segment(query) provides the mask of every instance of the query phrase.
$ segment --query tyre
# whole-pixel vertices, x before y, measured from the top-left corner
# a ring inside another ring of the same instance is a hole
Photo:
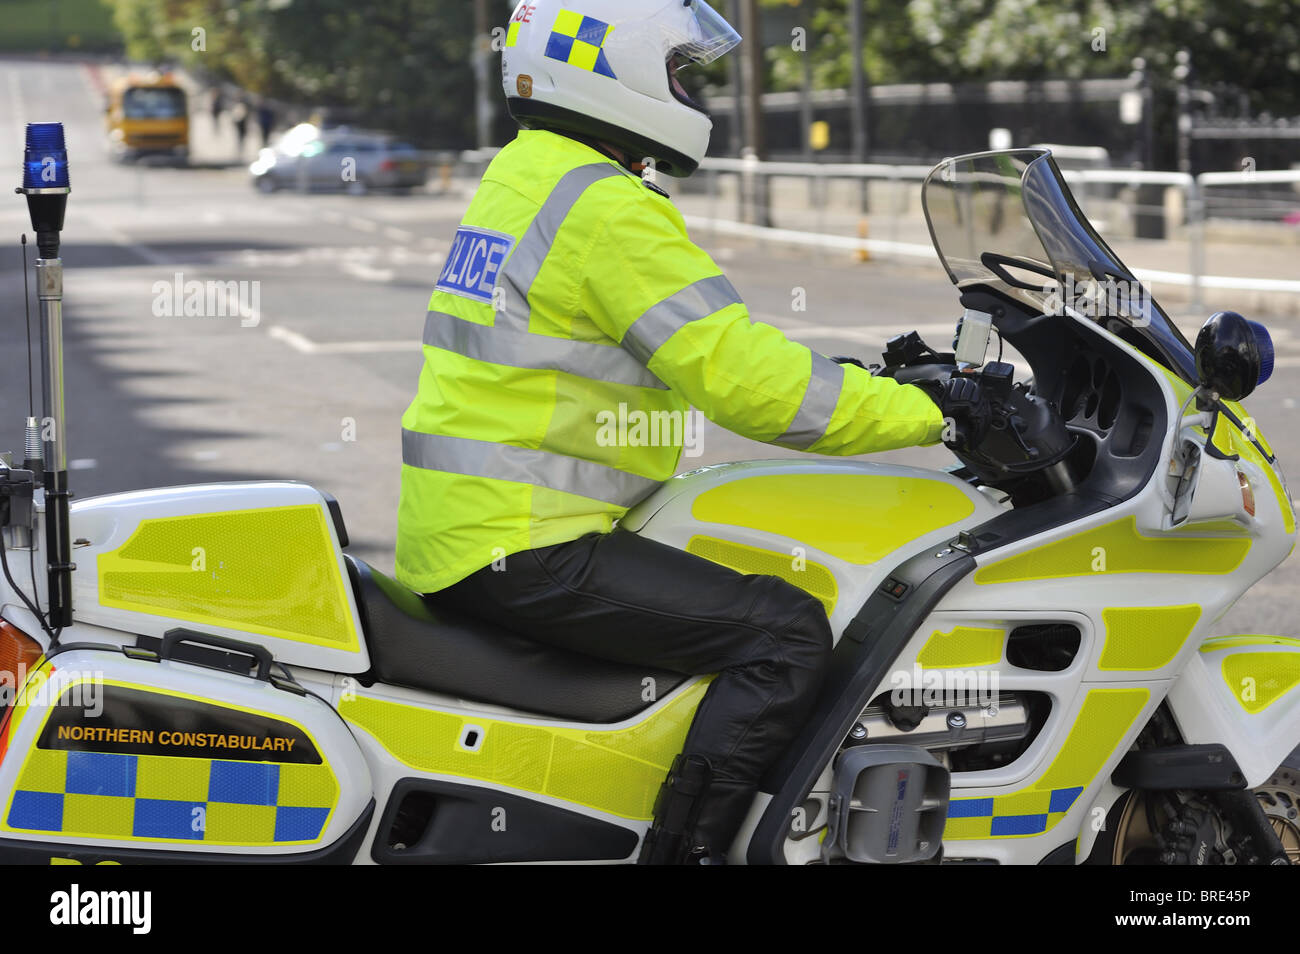
[[[1281,841],[1292,865],[1300,865],[1300,748],[1289,756],[1268,781],[1254,790],[1269,821]]]

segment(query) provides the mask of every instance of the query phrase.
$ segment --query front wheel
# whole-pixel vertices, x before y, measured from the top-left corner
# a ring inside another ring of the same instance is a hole
[[[1154,834],[1163,827],[1164,821],[1149,792],[1129,792],[1116,803],[1107,820],[1107,828],[1098,838],[1088,864],[1115,865],[1151,865],[1160,863],[1160,851]],[[1292,753],[1266,782],[1253,790],[1265,815],[1281,843],[1291,864],[1300,866],[1300,748]]]

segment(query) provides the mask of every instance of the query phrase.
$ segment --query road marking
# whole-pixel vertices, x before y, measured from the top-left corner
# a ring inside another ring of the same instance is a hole
[[[83,207],[80,214],[95,227],[99,229],[108,236],[113,243],[134,253],[148,264],[167,267],[176,267],[176,263],[170,262],[159,253],[145,244],[133,240],[125,233],[92,212],[88,212]]]
[[[378,227],[376,223],[363,219],[353,218],[349,220],[349,224],[358,230],[370,233],[377,231]]]
[[[417,352],[422,346],[419,341],[382,341],[316,342],[299,333],[282,326],[272,326],[268,331],[269,336],[284,343],[300,353],[309,355],[330,354],[369,354]]]
[[[391,226],[384,227],[384,234],[395,241],[404,242],[409,242],[414,241],[416,236],[411,232]]]
[[[364,281],[375,282],[391,282],[396,274],[394,270],[372,268],[360,262],[349,260],[345,260],[342,264],[343,271],[350,275]]]
[[[196,273],[181,263],[169,261],[156,251],[145,244],[133,241],[128,235],[92,213],[82,212],[90,223],[108,236],[113,243],[134,253],[148,264],[173,270],[173,273],[188,274],[193,281]],[[220,306],[222,313],[240,317],[242,327],[256,327],[261,324],[262,316],[259,308],[248,306],[240,300],[231,301],[228,296],[228,289],[225,280],[213,283],[212,287],[221,300]]]
[[[17,142],[25,142],[25,117],[18,74],[16,70],[11,69],[7,73],[14,120],[17,132]]]

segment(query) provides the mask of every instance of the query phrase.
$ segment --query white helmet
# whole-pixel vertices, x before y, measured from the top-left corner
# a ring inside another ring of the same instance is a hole
[[[675,70],[686,62],[709,63],[730,51],[742,38],[705,0],[521,0],[510,21],[502,60],[503,84],[512,116],[524,128],[547,128],[593,138],[629,152],[629,159],[651,158],[666,175],[687,176],[695,171],[708,146],[713,123],[704,107],[688,95],[674,76]]]

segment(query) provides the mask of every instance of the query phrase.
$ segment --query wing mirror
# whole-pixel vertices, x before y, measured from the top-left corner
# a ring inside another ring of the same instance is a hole
[[[1271,337],[1264,325],[1246,319],[1236,312],[1223,311],[1215,314],[1204,324],[1197,337],[1195,348],[1196,369],[1201,386],[1230,401],[1241,401],[1271,377],[1274,367],[1274,349]]]

